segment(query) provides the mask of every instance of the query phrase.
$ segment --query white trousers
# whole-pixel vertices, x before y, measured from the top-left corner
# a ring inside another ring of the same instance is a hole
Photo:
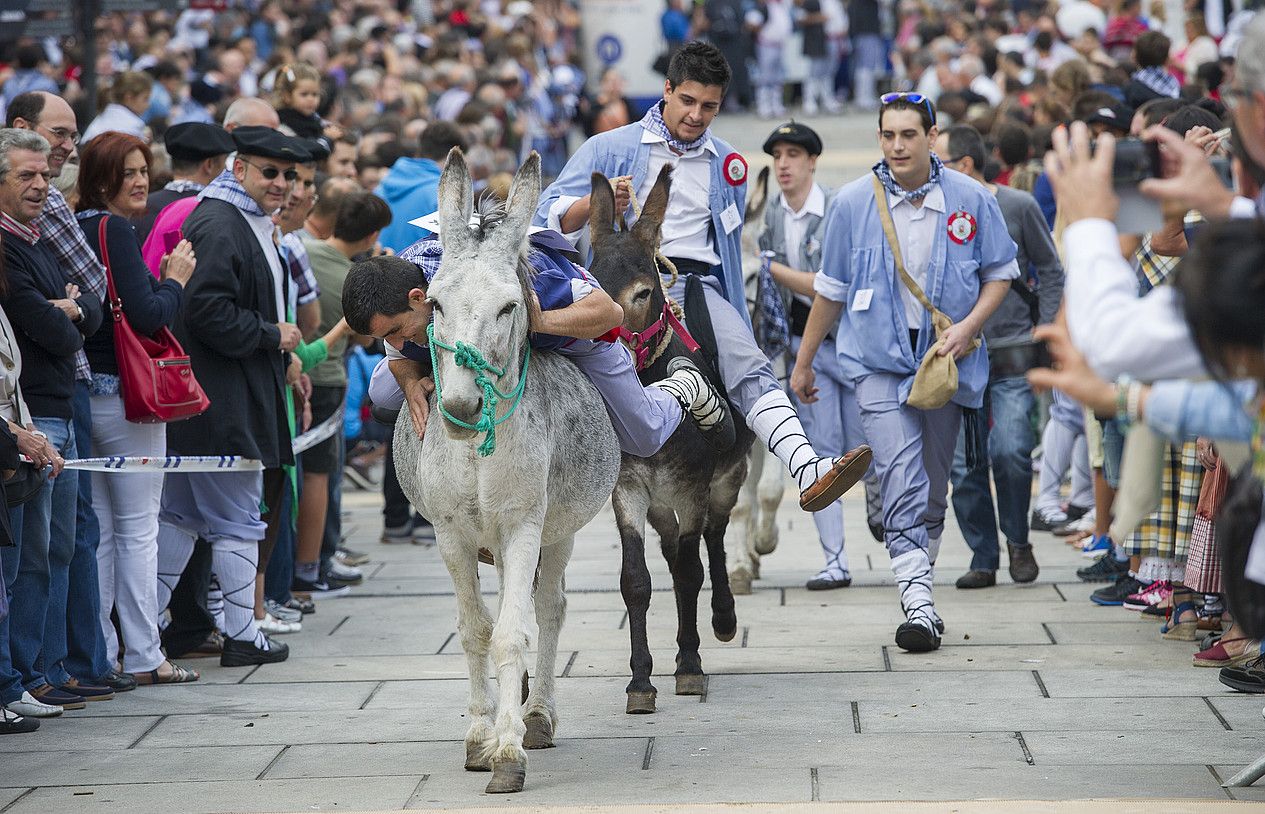
[[[163,661],[158,631],[157,570],[158,517],[164,477],[161,473],[138,472],[93,473],[93,507],[100,523],[100,541],[97,554],[101,604],[100,620],[111,666],[119,660],[120,646],[111,617],[112,610],[117,610],[126,651],[123,659],[126,672],[146,672],[157,669]],[[93,396],[91,400],[93,451],[97,456],[163,456],[166,452],[166,433],[164,424],[139,424],[126,421],[121,396]]]

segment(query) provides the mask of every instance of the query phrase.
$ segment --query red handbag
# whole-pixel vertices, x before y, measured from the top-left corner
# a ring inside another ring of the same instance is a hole
[[[99,242],[102,261],[106,271],[108,300],[113,321],[113,338],[126,420],[136,423],[162,423],[186,419],[205,412],[210,407],[210,401],[194,376],[190,359],[178,341],[167,327],[161,327],[153,337],[144,337],[134,330],[124,315],[122,304],[116,290],[110,266],[105,224],[110,216],[106,215],[99,221]]]

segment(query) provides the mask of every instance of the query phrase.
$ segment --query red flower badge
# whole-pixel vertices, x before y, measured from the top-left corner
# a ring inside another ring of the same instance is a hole
[[[965,211],[956,211],[949,216],[947,228],[948,235],[956,244],[964,245],[975,237],[977,230],[977,224],[975,218],[969,213]]]
[[[738,152],[733,152],[725,157],[723,164],[723,171],[726,181],[732,186],[738,186],[744,184],[746,179],[748,170],[747,162]]]

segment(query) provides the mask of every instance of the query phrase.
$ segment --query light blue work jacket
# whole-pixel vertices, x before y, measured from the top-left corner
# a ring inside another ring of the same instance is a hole
[[[534,222],[537,226],[547,226],[550,207],[562,196],[582,197],[591,193],[591,174],[598,171],[608,177],[632,175],[632,190],[639,190],[647,177],[651,144],[642,142],[643,128],[638,121],[589,138],[569,160],[559,176],[543,193]],[[714,248],[721,259],[720,283],[727,299],[749,323],[742,272],[741,253],[741,218],[732,231],[726,233],[721,214],[732,204],[740,217],[745,215],[746,182],[731,186],[723,176],[724,159],[734,152],[733,147],[708,131],[716,151],[711,157],[710,209],[712,214],[711,235]],[[629,224],[633,221],[631,208],[627,217]]]
[[[826,210],[822,253],[822,277],[817,284],[817,293],[845,305],[838,329],[836,347],[844,374],[855,379],[876,372],[901,374],[904,378],[900,391],[902,403],[908,399],[914,374],[934,336],[929,314],[924,311],[921,325],[907,326],[901,292],[904,288],[884,234],[869,173],[840,189]],[[1017,250],[994,196],[982,185],[963,174],[945,168],[941,181],[946,211],[939,214],[924,290],[930,301],[957,323],[976,306],[982,282],[1014,279],[1019,273],[1014,261]],[[982,347],[958,362],[959,388],[953,402],[967,408],[981,407],[989,375],[987,350]],[[954,213],[967,212],[976,220],[976,233],[961,244],[949,238],[948,224]],[[919,330],[917,347],[911,347],[909,329]]]

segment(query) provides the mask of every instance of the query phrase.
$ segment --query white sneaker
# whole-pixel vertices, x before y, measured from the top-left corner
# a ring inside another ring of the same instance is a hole
[[[301,622],[302,618],[301,611],[287,607],[269,599],[265,599],[265,607],[267,614],[281,621],[290,623]]]
[[[258,628],[266,633],[275,635],[295,633],[301,631],[301,622],[289,622],[280,620],[268,613],[267,612],[262,620],[256,620],[256,624]]]
[[[21,698],[17,701],[7,704],[6,708],[11,712],[21,716],[36,718],[50,718],[59,716],[64,712],[63,707],[43,703],[34,698],[29,692],[24,691]]]

